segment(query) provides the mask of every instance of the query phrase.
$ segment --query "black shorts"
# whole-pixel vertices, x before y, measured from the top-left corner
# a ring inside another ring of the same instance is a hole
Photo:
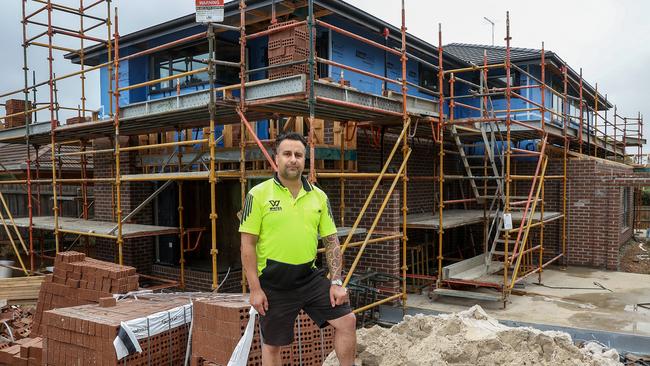
[[[294,339],[294,322],[302,308],[320,328],[327,326],[329,320],[335,320],[352,312],[349,302],[332,308],[329,295],[330,281],[324,276],[315,276],[310,282],[293,290],[276,290],[268,288],[263,288],[268,301],[268,309],[265,316],[260,316],[260,327],[264,344],[275,346],[283,346],[291,344]]]

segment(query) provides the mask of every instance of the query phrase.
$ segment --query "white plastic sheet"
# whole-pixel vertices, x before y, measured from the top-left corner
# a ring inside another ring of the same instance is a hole
[[[251,305],[249,312],[249,320],[244,334],[239,341],[229,361],[227,366],[246,366],[252,342],[254,335],[254,329],[256,318],[258,313]]]
[[[130,340],[134,345],[138,353],[142,351],[137,340],[154,336],[163,332],[185,324],[192,323],[192,304],[188,304],[165,311],[155,313],[146,317],[134,319],[121,323],[121,326],[129,336]],[[114,345],[116,349],[118,361],[129,354],[126,348],[124,342],[119,336],[114,339]]]

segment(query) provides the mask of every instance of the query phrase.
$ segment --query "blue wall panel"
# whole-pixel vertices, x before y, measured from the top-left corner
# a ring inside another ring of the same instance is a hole
[[[129,80],[128,84],[131,85],[140,83],[148,81],[149,67],[148,57],[140,57],[130,60],[129,61]],[[129,91],[129,103],[141,102],[146,100],[149,86],[135,89]]]
[[[108,70],[105,67],[100,69],[100,118],[107,118],[109,115],[109,98],[113,98],[109,94],[108,90],[109,82]]]
[[[130,61],[126,61],[120,62],[118,78],[118,86],[121,88],[130,85],[129,76],[129,71]],[[120,92],[119,103],[120,106],[128,105],[130,102],[130,91]]]
[[[336,32],[331,32],[331,60],[335,62],[358,68],[384,77],[384,69],[386,69],[388,78],[395,80],[402,77],[401,72],[401,62],[399,56],[388,54],[386,68],[384,67],[385,53],[384,51]],[[350,81],[351,86],[365,92],[381,95],[383,82],[381,80],[331,66],[330,76],[336,81],[340,80],[341,71],[343,71],[345,79]],[[324,21],[384,45],[384,40],[382,36],[371,32],[364,28],[338,16],[332,15],[324,17]],[[419,84],[419,76],[418,63],[414,61],[407,61],[407,80],[415,84]],[[429,99],[434,99],[429,95],[411,87],[407,94]],[[401,92],[401,86],[388,83],[388,89],[394,91]]]

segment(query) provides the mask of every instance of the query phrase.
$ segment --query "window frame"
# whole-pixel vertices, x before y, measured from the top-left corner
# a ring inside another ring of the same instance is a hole
[[[156,80],[168,76],[173,76],[173,63],[180,61],[185,60],[187,70],[177,70],[181,73],[193,70],[196,63],[203,63],[202,61],[208,58],[208,43],[204,41],[154,54],[150,58],[150,63],[149,80]],[[176,90],[179,81],[181,81],[180,88],[184,88],[200,86],[209,84],[207,72],[191,75],[181,79],[174,79],[148,86],[148,92],[153,95],[172,91]],[[239,83],[239,70],[227,66],[215,65],[215,84],[232,85]],[[221,39],[217,39],[217,49],[223,49],[226,47],[232,47],[231,51],[237,55],[237,60],[232,62],[239,62],[239,44]],[[169,64],[167,69],[171,71],[171,75],[161,76],[162,65],[163,61]],[[164,83],[168,84],[164,88],[160,85]],[[199,77],[205,75],[206,79]]]

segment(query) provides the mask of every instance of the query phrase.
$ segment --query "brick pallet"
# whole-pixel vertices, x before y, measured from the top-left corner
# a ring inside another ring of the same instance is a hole
[[[0,348],[0,365],[25,366],[40,366],[42,363],[42,338],[38,337],[36,338],[24,338],[5,348]]]
[[[47,275],[40,289],[32,334],[39,335],[42,331],[41,326],[43,313],[48,310],[59,308],[98,303],[100,298],[109,297],[114,293],[124,293],[139,289],[139,278],[134,267],[123,266],[86,257],[83,253],[69,251],[58,253],[55,259],[53,275]]]
[[[121,322],[144,317],[188,304],[187,296],[167,297],[163,298],[140,296],[138,300],[122,300],[112,307],[101,307],[97,305],[86,305],[52,310],[44,313],[43,365],[53,366],[64,365],[128,365],[132,366],[169,364],[182,366],[185,354],[190,323],[165,331],[161,333],[139,341],[143,352],[130,355],[118,362],[113,342],[119,331]]]
[[[278,32],[269,35],[268,48],[268,65],[278,65],[298,61],[307,61],[309,58],[309,38],[306,24]],[[309,67],[307,63],[282,67],[269,70],[269,80],[277,79],[294,75],[309,73]],[[288,22],[277,23],[270,26],[269,29],[274,29],[284,26],[297,23],[298,22],[293,20]]]
[[[247,295],[237,294],[224,294],[204,299],[198,299],[193,302],[194,310],[192,344],[192,365],[217,366],[225,366],[243,333],[249,320],[248,312],[250,307]],[[321,330],[305,313],[301,312],[296,320],[294,328],[294,343],[281,349],[283,365],[321,365],[324,360],[333,349],[333,328],[329,326]],[[254,336],[248,360],[248,366],[261,366],[261,345],[258,325],[256,323]],[[300,332],[297,330],[300,323]]]
[[[76,116],[78,117],[74,117],[66,119],[66,125],[71,125],[76,124],[89,122],[92,120],[91,117],[84,117]]]

